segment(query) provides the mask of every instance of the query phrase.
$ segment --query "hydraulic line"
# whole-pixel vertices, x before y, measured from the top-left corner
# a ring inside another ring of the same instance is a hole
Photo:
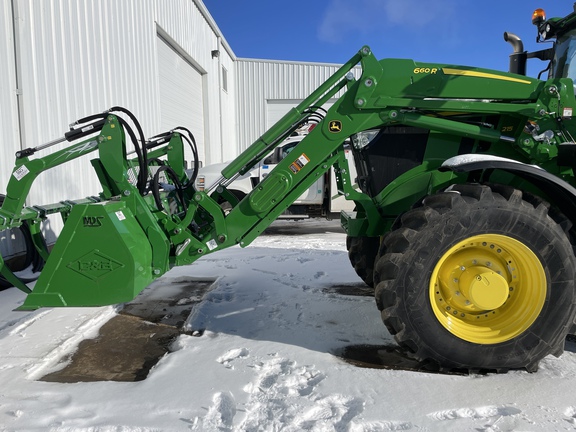
[[[185,131],[189,136],[182,135],[189,145],[193,154],[194,160],[194,164],[193,171],[192,175],[190,179],[184,187],[186,189],[193,187],[198,174],[199,168],[199,159],[198,155],[197,144],[194,136],[190,130],[184,127],[180,126],[173,130],[178,130]]]
[[[160,195],[160,184],[159,177],[162,172],[166,172],[167,176],[170,177],[174,184],[175,189],[184,211],[188,210],[187,209],[186,201],[185,201],[183,193],[182,185],[177,175],[173,169],[167,165],[161,165],[154,175],[152,184],[151,188],[152,192],[155,202],[156,206],[160,211],[164,211],[165,209],[162,203]]]
[[[139,164],[140,168],[139,173],[138,188],[141,195],[146,195],[146,185],[148,173],[147,172],[147,157],[146,140],[141,126],[138,120],[131,111],[119,106],[115,106],[110,108],[109,112],[113,112],[117,111],[126,114],[132,121],[136,128],[140,138],[141,148],[140,146],[142,160],[139,159]],[[132,131],[131,135],[135,148],[138,148],[138,143]],[[128,130],[132,130],[129,127]]]
[[[119,116],[117,116],[119,123],[121,124],[132,141],[137,155],[139,169],[137,187],[141,195],[146,195],[147,171],[147,158],[146,147],[144,144],[140,146],[134,132],[126,120]],[[129,116],[135,125],[141,137],[141,142],[145,143],[140,125],[134,115],[129,111],[121,107],[113,107],[104,112],[88,116],[80,119],[70,126],[80,125],[97,120],[106,119],[110,112],[117,111],[124,113]]]

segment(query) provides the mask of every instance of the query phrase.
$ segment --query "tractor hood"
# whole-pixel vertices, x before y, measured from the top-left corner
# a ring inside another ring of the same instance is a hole
[[[417,63],[412,60],[398,59],[385,59],[380,61],[383,71],[381,81],[387,83],[378,89],[381,97],[425,99],[443,99],[500,101],[514,101],[518,100],[527,101],[536,100],[543,84],[540,80],[524,76],[493,70],[461,66],[427,63]]]

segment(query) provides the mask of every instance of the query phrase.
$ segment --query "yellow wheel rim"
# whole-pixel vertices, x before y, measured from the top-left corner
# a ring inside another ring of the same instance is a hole
[[[507,236],[495,234],[472,236],[451,247],[439,260],[431,276],[429,291],[432,310],[442,326],[455,336],[469,342],[481,344],[493,344],[507,341],[519,335],[531,326],[539,315],[545,302],[547,290],[547,282],[544,269],[538,257],[525,245],[519,241]]]

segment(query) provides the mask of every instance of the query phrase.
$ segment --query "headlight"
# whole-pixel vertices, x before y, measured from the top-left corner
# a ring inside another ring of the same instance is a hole
[[[377,136],[381,129],[377,129],[375,130],[369,130],[357,133],[351,137],[353,144],[356,149],[361,149],[365,147]]]

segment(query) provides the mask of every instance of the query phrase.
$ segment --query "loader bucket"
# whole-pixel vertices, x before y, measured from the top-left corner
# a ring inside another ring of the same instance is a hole
[[[111,201],[103,203],[96,203],[77,205],[73,208],[42,272],[32,292],[26,299],[20,310],[31,310],[48,306],[98,306],[125,302],[131,300],[153,280],[151,265],[152,257],[151,246],[145,233],[126,204],[120,201]]]

